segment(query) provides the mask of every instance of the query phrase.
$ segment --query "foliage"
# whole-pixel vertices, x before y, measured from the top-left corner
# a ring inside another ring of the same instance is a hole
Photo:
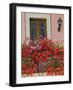
[[[64,74],[64,51],[63,42],[59,42],[61,41],[55,43],[50,40],[46,39],[48,38],[42,38],[44,39],[41,38],[39,39],[38,39],[34,41],[30,40],[28,45],[23,45],[22,48],[21,53],[22,51],[22,74],[33,75],[33,74],[35,71],[36,68],[37,70],[37,64],[39,64],[41,62],[47,62],[46,67],[46,71],[45,71],[47,75],[51,75],[51,72],[53,74],[54,72],[55,75],[59,74],[57,75],[61,74],[60,75]],[[57,73],[58,72],[60,73]]]

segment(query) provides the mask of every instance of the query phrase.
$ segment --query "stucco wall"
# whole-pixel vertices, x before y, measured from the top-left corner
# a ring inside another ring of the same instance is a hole
[[[51,14],[51,26],[52,36],[52,40],[55,41],[59,41],[60,39],[60,41],[64,40],[64,15],[62,14],[58,15],[60,14]],[[58,25],[57,21],[60,16],[62,20],[62,23],[61,30],[62,31],[58,32]]]
[[[26,22],[25,13],[21,13],[21,42],[22,44],[25,43],[25,38],[26,28],[26,24],[25,20]]]
[[[62,14],[50,14],[50,17],[51,21],[50,19],[51,31],[53,33],[50,33],[51,35],[52,42],[53,40],[54,42],[57,41],[63,41],[64,39],[64,15]],[[21,31],[22,35],[21,33],[21,39],[23,45],[25,42],[26,33],[25,35],[26,31],[26,20],[25,13],[21,13],[21,28],[22,26]],[[57,21],[60,16],[62,20],[62,25],[61,30],[62,31],[58,32],[58,25]],[[48,35],[50,36],[49,33]]]

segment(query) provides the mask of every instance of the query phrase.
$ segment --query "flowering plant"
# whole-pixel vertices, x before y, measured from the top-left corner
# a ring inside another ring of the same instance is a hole
[[[41,38],[39,39],[34,41],[30,40],[28,45],[23,45],[22,48],[21,53],[22,51],[22,75],[24,74],[33,76],[34,72],[35,74],[38,67],[37,66],[37,65],[42,62],[46,63],[46,67],[45,71],[46,75],[63,75],[64,73],[64,51],[63,42],[59,42],[61,41],[55,43],[50,40],[49,40],[46,38],[41,39]],[[42,66],[43,68],[45,67],[43,66]],[[38,71],[37,72],[38,74]]]

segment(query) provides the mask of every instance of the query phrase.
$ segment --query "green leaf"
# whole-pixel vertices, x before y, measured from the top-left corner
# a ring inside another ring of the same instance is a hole
[[[53,60],[53,57],[51,57],[47,59],[50,61]]]
[[[51,66],[55,68],[59,67],[60,65],[60,61],[58,60],[54,61],[56,62],[51,62]]]
[[[30,61],[32,59],[29,57],[26,59]]]

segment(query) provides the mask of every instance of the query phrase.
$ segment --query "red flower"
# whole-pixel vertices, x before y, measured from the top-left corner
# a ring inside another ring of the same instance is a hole
[[[53,68],[50,66],[49,66],[46,71],[46,74],[49,75],[53,72]]]
[[[61,42],[57,42],[55,43],[50,40],[46,39],[48,38],[42,38],[44,39],[39,39],[37,43],[36,44],[35,46],[34,41],[33,41],[32,45],[30,42],[28,46],[26,45],[22,46],[22,48],[21,52],[23,60],[28,60],[28,58],[30,58],[29,61],[29,63],[28,63],[30,67],[28,69],[28,65],[26,63],[22,64],[22,73],[31,74],[31,76],[34,72],[34,68],[38,68],[36,67],[37,63],[42,62],[46,62],[50,59],[48,58],[52,58],[51,61],[50,60],[48,65],[51,65],[51,63],[55,63],[57,59],[58,60],[61,62],[65,61],[64,60],[64,47],[59,47],[59,43]],[[53,67],[51,66],[46,69],[47,74],[52,75],[51,71],[52,73],[53,71]]]
[[[33,68],[30,68],[29,70],[29,74],[32,76],[34,72]]]
[[[56,46],[55,51],[55,53],[58,54],[59,50]]]

